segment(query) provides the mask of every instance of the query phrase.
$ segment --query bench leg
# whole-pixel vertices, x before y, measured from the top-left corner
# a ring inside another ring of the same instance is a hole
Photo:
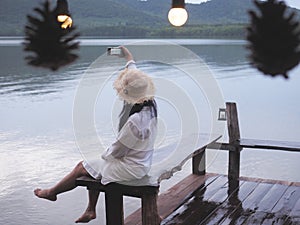
[[[145,225],[159,225],[161,221],[160,217],[158,213],[157,202],[157,194],[153,194],[151,195],[143,195],[142,198],[142,224]]]
[[[206,152],[206,147],[204,147],[200,153],[192,158],[192,168],[193,174],[198,175],[205,175],[206,171],[206,155],[205,150]]]
[[[120,192],[111,190],[113,191],[106,191],[105,196],[106,216],[106,224],[109,225],[124,225],[124,220],[123,201],[123,196]]]

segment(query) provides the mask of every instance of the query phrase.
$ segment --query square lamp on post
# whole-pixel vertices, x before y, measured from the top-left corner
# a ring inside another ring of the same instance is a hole
[[[227,120],[226,109],[224,108],[219,108],[218,119],[220,121],[226,121]]]

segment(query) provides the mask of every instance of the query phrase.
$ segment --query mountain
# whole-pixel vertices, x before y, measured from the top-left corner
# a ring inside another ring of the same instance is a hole
[[[254,8],[252,0],[213,0],[199,4],[186,4],[186,8],[189,13],[189,19],[185,27],[180,29],[171,27],[167,20],[167,14],[171,6],[171,0],[69,0],[69,8],[72,15],[73,21],[82,35],[92,35],[101,37],[112,36],[128,36],[148,37],[146,36],[176,35],[179,33],[185,33],[188,37],[192,32],[199,36],[208,32],[215,34],[216,29],[224,29],[223,33],[227,32],[225,28],[234,29],[239,33],[241,33],[242,24],[248,24],[248,18],[247,10]],[[23,29],[26,22],[26,14],[34,15],[33,8],[39,6],[45,0],[0,0],[0,36],[15,35],[23,35]],[[49,0],[54,8],[56,4],[56,0]]]
[[[209,1],[201,4],[197,7],[193,6],[192,7],[186,6],[189,10],[190,18],[190,22],[194,24],[221,24],[244,23],[248,23],[248,16],[247,11],[254,8],[254,5],[251,0],[212,0],[214,1]]]
[[[77,13],[81,23],[88,18],[93,19],[95,24],[95,18],[99,19],[98,23],[106,25],[118,25],[123,24],[135,26],[168,26],[167,14],[171,6],[171,1],[163,0],[117,0],[109,1],[89,0],[85,7],[84,13],[82,10],[82,0],[73,0],[72,3],[73,13],[75,17]],[[188,25],[211,24],[221,24],[244,23],[248,22],[247,10],[253,7],[252,0],[212,0],[208,2],[200,4],[186,4],[186,8],[189,13]]]

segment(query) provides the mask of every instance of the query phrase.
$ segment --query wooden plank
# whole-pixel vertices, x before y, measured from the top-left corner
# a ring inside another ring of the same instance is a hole
[[[213,196],[221,189],[225,187],[226,187],[228,180],[226,176],[219,176],[209,187],[209,188],[205,190],[202,197],[204,201],[210,201]]]
[[[279,184],[274,184],[267,194],[265,194],[257,208],[257,211],[269,212],[273,211],[272,210],[288,188],[288,186]]]
[[[243,207],[244,209],[248,209],[252,211],[255,211],[257,208],[263,197],[271,188],[273,184],[259,183],[251,194],[247,197],[243,203]]]
[[[253,182],[245,181],[240,187],[238,191],[238,195],[236,197],[235,195],[229,196],[228,200],[226,204],[228,204],[228,209],[226,213],[225,212],[223,216],[218,222],[218,224],[223,225],[235,224],[236,225],[242,224],[246,219],[248,217],[247,212],[247,210],[244,210],[243,205],[244,200],[252,193],[257,186],[258,184],[257,182]]]
[[[202,220],[201,224],[210,225],[216,224],[223,225],[229,225],[233,224],[237,225],[246,224],[276,225],[291,224],[297,224],[300,220],[300,205],[299,194],[300,188],[297,186],[288,186],[284,185],[285,182],[279,181],[284,184],[274,184],[273,180],[267,180],[267,181],[271,187],[267,193],[261,186],[259,191],[256,190],[256,194],[252,193],[257,187],[258,182],[251,182],[256,186],[249,194],[245,199],[252,194],[252,198],[258,199],[259,195],[257,194],[261,191],[265,193],[265,198],[262,198],[262,201],[257,200],[258,204],[254,203],[254,208],[250,207],[250,209],[245,207],[248,204],[244,201],[241,201],[241,204],[236,206],[233,213],[226,215],[226,213],[230,212],[230,206],[227,200],[215,210],[211,219],[204,222],[204,224]],[[262,208],[267,206],[263,204],[269,204],[269,209],[263,212],[258,210]],[[249,181],[245,181],[245,182],[240,188],[241,191],[246,185]],[[218,220],[223,213],[225,216],[222,220]],[[274,193],[278,193],[278,197],[274,197]],[[292,210],[296,209],[296,213],[292,214]],[[273,194],[272,200],[268,196],[272,196],[272,192]],[[274,204],[275,201],[275,206],[272,207]],[[293,183],[287,182],[288,183],[292,184]],[[281,195],[282,191],[284,193]],[[272,181],[273,183],[269,183]],[[256,195],[258,196],[254,197]]]
[[[240,205],[229,215],[228,216],[221,224],[232,224],[239,225],[244,224],[245,221],[251,216],[254,211],[251,206],[256,206],[256,204],[260,201],[258,200],[261,196],[261,192],[263,195],[268,189],[269,188],[261,185],[257,182],[252,182],[253,185],[254,183],[254,189],[251,191],[249,193],[244,199]],[[248,180],[247,183],[249,182]]]
[[[280,184],[288,186],[299,186],[300,188],[300,182],[295,182],[280,180],[269,179],[261,178],[245,177],[242,176],[238,179],[242,180],[256,182],[263,183],[276,184]]]
[[[241,147],[246,148],[266,149],[267,149],[288,151],[299,152],[300,152],[300,142],[294,142],[282,141],[264,140],[250,139],[246,139],[242,138],[244,139],[240,139],[240,143]]]
[[[206,147],[209,149],[225,150],[228,151],[235,151],[235,146],[232,145],[227,143],[214,142],[210,144]]]
[[[283,185],[279,184],[265,184],[267,185],[271,185],[271,187],[268,191],[268,192],[264,194],[259,202],[259,204],[257,204],[255,208],[252,208],[252,214],[246,221],[243,225],[250,225],[259,223],[260,224],[265,220],[269,219],[269,220],[273,221],[274,217],[274,215],[270,213],[276,204],[280,199],[288,187],[288,186]]]
[[[241,138],[237,144],[236,142],[236,145],[240,145],[241,148],[248,148],[272,150],[278,150],[296,152],[300,152],[300,142],[282,141],[270,140],[250,139],[245,138]],[[207,148],[212,149],[225,150],[230,151],[234,151],[234,145],[226,143],[222,143],[216,142],[217,143],[212,143],[207,146]]]
[[[254,211],[244,223],[241,224],[246,225],[261,225],[261,222],[265,219],[269,217],[269,214],[265,212],[259,211]]]
[[[281,199],[280,199],[272,210],[271,212],[283,215],[289,215],[293,209],[297,202],[300,198],[300,188],[295,186],[289,186],[286,191],[282,196]]]
[[[295,186],[289,186],[278,202],[277,202],[275,206],[269,214],[269,216],[262,221],[262,225],[266,225],[270,224],[275,225],[281,225],[286,223],[291,225],[293,218],[289,216],[289,215],[300,198],[300,188]]]
[[[290,217],[295,218],[299,218],[300,220],[300,199],[298,199],[298,200],[295,204],[292,210],[289,215]]]
[[[300,182],[292,182],[292,184],[290,185],[300,187]]]
[[[229,199],[233,200],[232,198],[233,196],[237,196],[238,192],[238,188],[234,191],[231,192],[229,196],[228,188],[226,188],[216,193],[211,199],[213,201],[219,200],[220,205],[213,211],[203,220],[202,219],[201,223],[207,225],[212,225],[219,224],[222,220],[224,216],[230,213],[235,207],[236,206],[233,206],[229,200]],[[241,187],[243,184],[243,180],[241,183]]]
[[[107,185],[102,185],[100,181],[101,180],[96,180],[90,177],[86,176],[82,176],[82,177],[76,179],[76,185],[79,186],[85,186],[89,189],[99,190],[100,191],[105,192],[110,189],[114,189],[119,191],[120,192],[124,195],[132,197],[142,197],[143,194],[151,194],[158,193],[159,187],[155,186],[130,186],[117,183],[111,183]]]
[[[260,223],[262,225],[271,225],[269,224],[275,225],[292,224],[292,222],[288,216],[284,215],[280,215],[272,213],[265,213],[267,214]],[[287,219],[289,220],[286,220]]]
[[[191,175],[189,175],[186,180],[185,178],[181,184],[181,182],[177,184],[164,193],[160,195],[158,203],[159,213],[159,214],[162,218],[166,218],[169,215],[188,200],[199,188],[203,189],[212,184],[215,180],[219,178],[220,176],[213,174],[207,174],[203,176]]]
[[[195,192],[194,197],[187,202],[182,208],[180,208],[164,221],[164,225],[173,224],[196,224],[206,218],[206,216],[212,212],[220,203],[216,203],[210,200],[222,187],[226,186],[227,178],[225,175],[220,176],[208,185],[206,185],[202,188]]]
[[[293,218],[293,219],[292,223],[286,223],[283,225],[299,225],[300,223],[300,217],[296,217],[298,218]]]
[[[228,217],[218,225],[232,225],[232,224],[236,225],[240,225],[244,224],[244,223],[248,218],[251,214],[250,212],[246,213],[248,212],[240,211],[240,208],[239,211],[235,211],[235,213],[231,215],[233,216],[232,218]]]
[[[197,189],[204,187],[208,185],[219,177],[219,175],[208,173],[200,177],[192,174],[187,177],[181,181],[165,192],[159,195],[157,202],[159,216],[163,219],[165,218],[183,204],[190,198]],[[136,211],[128,216],[125,220],[125,225],[137,225],[141,224],[141,208]]]
[[[228,197],[228,188],[229,186],[228,181],[226,184],[219,188],[219,189],[210,199],[209,197],[209,201],[211,201],[221,203],[225,201]]]
[[[236,207],[234,212],[232,214],[228,214],[231,216],[224,217],[222,221],[220,221],[219,225],[232,225],[232,224],[236,225],[240,225],[244,224],[244,223],[248,218],[251,214],[251,212],[246,210],[244,212],[242,205]],[[232,212],[230,211],[229,211],[230,213]]]

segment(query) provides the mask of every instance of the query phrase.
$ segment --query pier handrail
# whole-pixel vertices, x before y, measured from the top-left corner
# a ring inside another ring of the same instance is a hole
[[[246,139],[242,138],[244,139],[240,139],[240,146],[243,148],[265,149],[276,150],[287,151],[296,152],[300,152],[300,142],[288,141],[284,141],[266,140],[250,139]]]
[[[237,180],[239,178],[240,170],[240,152],[245,148],[258,149],[275,150],[295,152],[300,152],[300,142],[268,140],[250,139],[240,137],[240,136],[237,107],[236,108],[236,103],[230,102],[226,102],[226,112],[229,141],[228,143],[222,143],[216,142],[211,144],[206,148],[210,149],[214,149],[225,150],[229,151],[228,178],[232,178]]]

